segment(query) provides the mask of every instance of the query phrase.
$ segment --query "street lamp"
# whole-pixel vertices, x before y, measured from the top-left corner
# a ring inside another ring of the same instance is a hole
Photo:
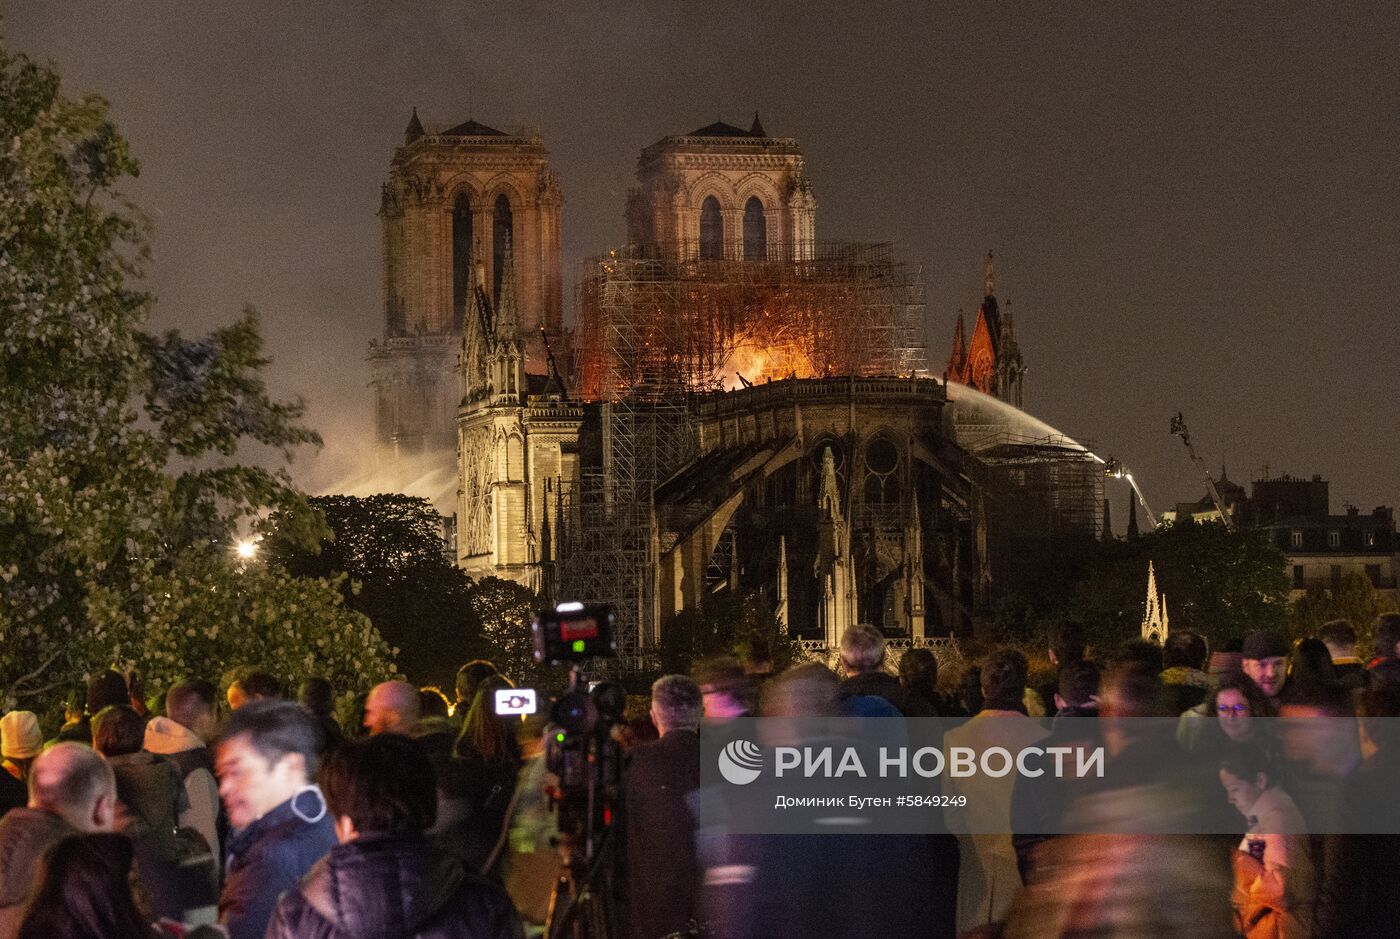
[[[255,540],[245,539],[238,542],[235,549],[238,557],[243,560],[249,560],[253,559],[257,551],[257,544]]]

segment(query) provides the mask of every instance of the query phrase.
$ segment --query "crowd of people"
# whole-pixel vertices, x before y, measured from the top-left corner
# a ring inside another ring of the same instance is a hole
[[[1296,644],[1265,630],[1213,651],[1194,631],[1173,632],[1162,646],[1134,640],[1111,650],[1090,649],[1073,623],[1047,638],[1054,679],[1032,686],[1025,654],[998,648],[957,675],[942,675],[932,651],[913,648],[890,669],[883,635],[867,625],[845,631],[836,669],[808,661],[773,674],[764,662],[718,657],[654,682],[649,698],[611,731],[626,755],[617,800],[609,904],[616,935],[642,939],[840,936],[900,937],[1145,936],[1350,937],[1392,935],[1400,862],[1400,827],[1345,818],[1400,781],[1400,676],[1400,614],[1386,614],[1374,624],[1372,657],[1358,657],[1356,629],[1340,620]],[[343,727],[334,714],[339,688],[314,678],[288,696],[273,675],[246,671],[224,688],[194,677],[147,698],[135,677],[108,671],[69,695],[64,724],[47,737],[36,714],[18,709],[0,716],[0,939],[150,939],[165,936],[259,939],[513,937],[540,932],[561,869],[546,753],[547,711],[525,717],[496,714],[495,692],[511,685],[488,661],[461,667],[452,701],[435,689],[390,680],[366,691]],[[1074,778],[1029,790],[1015,779],[945,779],[948,792],[969,786],[970,833],[743,835],[699,828],[702,730],[744,716],[943,717],[950,746],[1103,746],[1110,764],[1142,783],[1179,776],[1183,767],[1206,768],[1213,821],[1192,832],[1075,833],[1062,816],[1072,810],[1122,818],[1164,810],[1152,785],[1105,787]],[[1132,730],[1145,717],[1171,718],[1168,740]]]

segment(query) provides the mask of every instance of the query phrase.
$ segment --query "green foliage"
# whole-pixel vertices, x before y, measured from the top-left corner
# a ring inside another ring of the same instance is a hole
[[[475,624],[477,633],[469,648],[472,657],[491,660],[500,672],[519,685],[536,686],[553,686],[561,670],[536,665],[533,658],[533,643],[531,625],[534,615],[543,605],[543,599],[526,587],[513,581],[497,577],[485,577],[471,585],[467,600],[468,610]]]
[[[1283,629],[1289,588],[1284,572],[1285,558],[1262,531],[1227,531],[1222,525],[1181,522],[1132,539],[1101,544],[1083,579],[1079,583],[1067,612],[1084,623],[1096,645],[1111,647],[1138,635],[1144,608],[1148,563],[1153,562],[1159,591],[1166,596],[1171,629],[1191,628],[1203,634],[1213,644],[1263,628]]]
[[[282,530],[313,546],[323,533],[318,518],[282,471],[240,465],[232,458],[245,441],[284,450],[319,440],[300,424],[302,404],[271,402],[260,375],[265,361],[255,312],[206,338],[188,340],[173,331],[156,338],[140,331],[152,300],[134,285],[146,254],[146,222],[115,188],[138,168],[98,97],[73,101],[60,95],[58,75],[0,47],[0,305],[0,700],[42,709],[67,685],[121,660],[136,660],[162,677],[188,652],[187,666],[201,668],[256,653],[283,664],[278,673],[300,674],[309,649],[346,680],[393,671],[386,652],[341,606],[331,583],[254,577],[267,592],[257,605],[229,606],[251,580],[233,565],[229,551],[237,532],[275,510],[285,521]],[[273,654],[268,642],[285,635],[289,652]],[[196,640],[203,633],[213,645],[200,649],[178,639]],[[223,620],[211,639],[205,631]]]
[[[770,654],[774,668],[780,671],[800,656],[800,646],[795,638],[786,633],[766,600],[756,591],[711,595],[702,609],[682,611],[668,628],[662,631],[660,654],[662,672],[666,674],[686,674],[695,662],[708,656],[723,654],[745,656],[757,648],[766,648]]]
[[[345,605],[367,617],[386,641],[397,648],[399,665],[413,682],[451,687],[457,667],[468,658],[479,627],[470,602],[471,580],[445,556],[439,516],[428,500],[399,494],[381,494],[363,498],[339,495],[314,497],[308,501],[324,518],[329,533],[311,550],[306,550],[294,533],[283,535],[280,515],[271,520],[269,537],[262,544],[265,559],[299,577],[337,578]]]
[[[1385,595],[1376,590],[1368,577],[1358,570],[1345,573],[1335,584],[1327,581],[1313,581],[1308,583],[1304,595],[1293,602],[1289,611],[1289,628],[1294,638],[1303,638],[1315,635],[1322,625],[1334,619],[1347,619],[1356,628],[1358,636],[1358,648],[1363,651],[1370,646],[1372,626],[1378,615],[1396,610],[1395,604]]]

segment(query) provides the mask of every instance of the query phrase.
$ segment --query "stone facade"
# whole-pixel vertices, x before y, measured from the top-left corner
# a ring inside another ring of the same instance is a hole
[[[756,115],[749,131],[719,122],[685,135],[669,136],[643,150],[636,173],[640,186],[629,193],[627,212],[629,242],[634,245],[656,245],[664,256],[685,260],[803,260],[812,257],[816,205],[800,148],[794,139],[767,137]]]
[[[469,290],[477,264],[486,270],[493,302],[500,298],[507,251],[514,256],[514,285],[525,335],[527,363],[537,374],[545,371],[544,343],[537,337],[541,327],[558,343],[562,336],[562,295],[559,252],[560,188],[538,136],[510,135],[471,121],[434,133],[426,133],[415,112],[406,131],[404,144],[395,151],[381,198],[380,216],[383,227],[383,340],[370,345],[371,379],[375,392],[378,442],[396,456],[438,451],[451,454],[456,445],[455,421],[459,392],[455,369]]]

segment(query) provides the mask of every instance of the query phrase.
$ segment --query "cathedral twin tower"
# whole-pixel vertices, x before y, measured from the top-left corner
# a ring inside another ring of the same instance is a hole
[[[572,338],[563,328],[560,241],[561,189],[539,137],[508,134],[473,121],[429,133],[415,111],[392,163],[381,201],[384,254],[384,336],[369,347],[378,444],[387,459],[455,462],[458,563],[474,575],[497,574],[539,588],[541,561],[559,524],[557,487],[577,480],[583,406],[568,394]],[[626,209],[628,240],[677,260],[804,260],[813,251],[815,203],[795,140],[767,136],[756,118],[748,131],[719,122],[686,135],[667,137],[643,151],[638,166],[639,187],[631,192]]]

